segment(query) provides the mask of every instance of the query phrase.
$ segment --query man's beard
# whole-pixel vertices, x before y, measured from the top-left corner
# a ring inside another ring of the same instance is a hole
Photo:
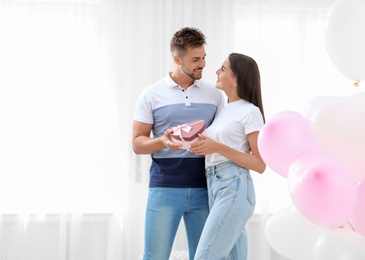
[[[203,74],[201,74],[197,76],[194,75],[194,69],[192,73],[187,72],[184,68],[186,67],[182,66],[182,70],[184,73],[186,75],[192,79],[195,80],[201,79],[202,75]],[[203,68],[199,68],[197,69],[201,69]]]

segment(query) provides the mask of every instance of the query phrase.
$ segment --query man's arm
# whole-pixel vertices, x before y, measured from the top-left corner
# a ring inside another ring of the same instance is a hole
[[[181,145],[180,144],[176,144],[171,141],[169,137],[171,133],[171,130],[167,130],[164,136],[155,138],[151,138],[150,135],[153,125],[136,121],[133,121],[132,134],[132,143],[133,149],[136,154],[151,154],[160,150],[165,147],[169,148],[171,150],[176,150],[180,149]]]
[[[136,154],[151,154],[162,149],[164,146],[162,139],[162,137],[156,138],[150,138],[150,135],[153,125],[136,121],[133,121],[132,134],[132,143],[133,149]]]

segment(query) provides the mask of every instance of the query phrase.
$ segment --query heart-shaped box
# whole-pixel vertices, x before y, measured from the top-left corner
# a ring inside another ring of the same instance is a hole
[[[206,125],[204,120],[194,120],[194,121],[181,125],[176,126],[172,128],[173,132],[171,136],[172,141],[176,143],[182,144],[182,149],[188,149],[189,146],[194,143],[199,141],[199,134],[204,134],[206,129]]]

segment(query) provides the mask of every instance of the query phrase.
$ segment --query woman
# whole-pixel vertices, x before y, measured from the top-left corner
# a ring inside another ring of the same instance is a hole
[[[260,72],[254,59],[242,54],[231,53],[216,73],[218,77],[216,88],[223,90],[228,98],[228,103],[222,110],[217,113],[213,122],[207,130],[206,136],[201,135],[201,141],[190,146],[190,151],[199,155],[205,155],[205,160],[210,212],[202,233],[195,256],[195,260],[233,259],[242,260],[247,259],[247,238],[245,227],[248,220],[253,214],[256,202],[253,182],[250,175],[250,169],[263,174],[266,166],[259,153],[257,142],[259,132],[265,122],[261,94]]]

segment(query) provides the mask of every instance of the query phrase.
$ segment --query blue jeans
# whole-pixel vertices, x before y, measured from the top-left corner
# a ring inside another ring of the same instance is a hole
[[[255,192],[253,182],[248,170],[237,165],[231,162],[225,162],[206,169],[207,178],[210,213],[206,222],[195,256],[194,260],[211,260],[226,259],[245,260],[247,257],[247,237],[245,227],[248,220],[253,214],[256,202]]]
[[[181,218],[183,217],[186,230],[189,252],[189,259],[194,259],[195,252],[206,220],[209,214],[208,197],[206,188],[175,188],[151,187],[149,191],[146,215],[145,224],[144,260],[168,260],[171,252],[174,240]]]

